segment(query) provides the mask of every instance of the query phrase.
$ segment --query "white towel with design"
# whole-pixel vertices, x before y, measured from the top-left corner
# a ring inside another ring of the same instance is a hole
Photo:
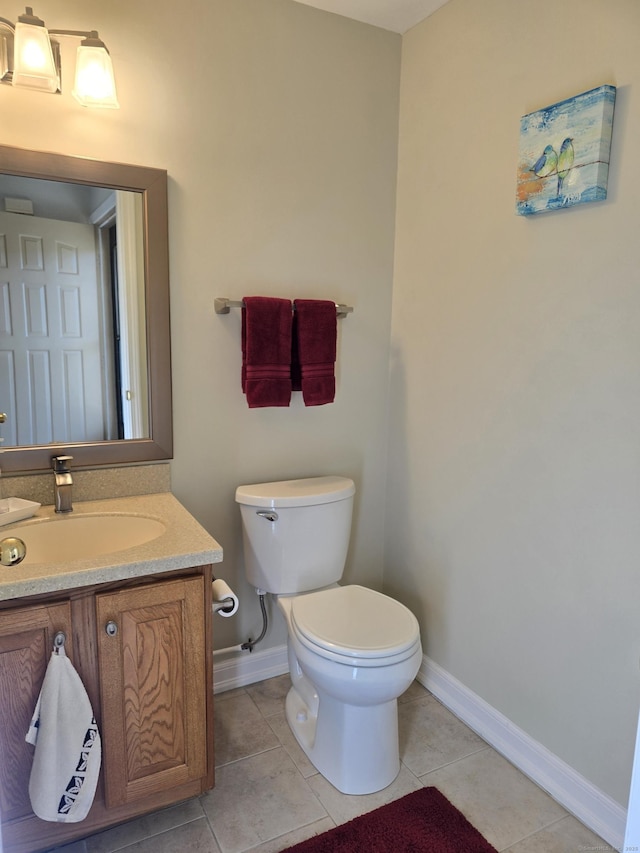
[[[79,822],[85,818],[93,802],[101,763],[101,740],[90,702],[83,684],[62,646],[58,652],[53,652],[49,662],[42,687],[26,738],[35,748],[29,786],[29,793],[33,811],[42,820],[67,823]]]

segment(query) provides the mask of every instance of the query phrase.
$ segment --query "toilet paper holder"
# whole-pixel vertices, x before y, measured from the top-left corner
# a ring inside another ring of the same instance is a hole
[[[239,604],[238,598],[224,580],[217,578],[212,582],[212,594],[213,600],[212,604],[214,612],[224,617],[229,617],[236,614]]]

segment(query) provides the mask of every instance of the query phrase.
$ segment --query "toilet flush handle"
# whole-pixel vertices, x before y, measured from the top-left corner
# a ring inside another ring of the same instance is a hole
[[[270,510],[261,510],[256,512],[258,516],[262,517],[271,522],[274,522],[278,520],[278,515],[276,511]]]

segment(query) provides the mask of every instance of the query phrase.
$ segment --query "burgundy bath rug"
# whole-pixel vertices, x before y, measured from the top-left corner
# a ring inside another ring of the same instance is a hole
[[[452,804],[434,786],[415,791],[397,800],[287,849],[287,853],[365,853],[498,853]]]

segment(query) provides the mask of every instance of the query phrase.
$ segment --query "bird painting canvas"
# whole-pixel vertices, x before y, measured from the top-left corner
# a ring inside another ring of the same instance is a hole
[[[528,215],[606,199],[616,88],[610,85],[604,85],[521,117],[516,207],[518,214]]]

